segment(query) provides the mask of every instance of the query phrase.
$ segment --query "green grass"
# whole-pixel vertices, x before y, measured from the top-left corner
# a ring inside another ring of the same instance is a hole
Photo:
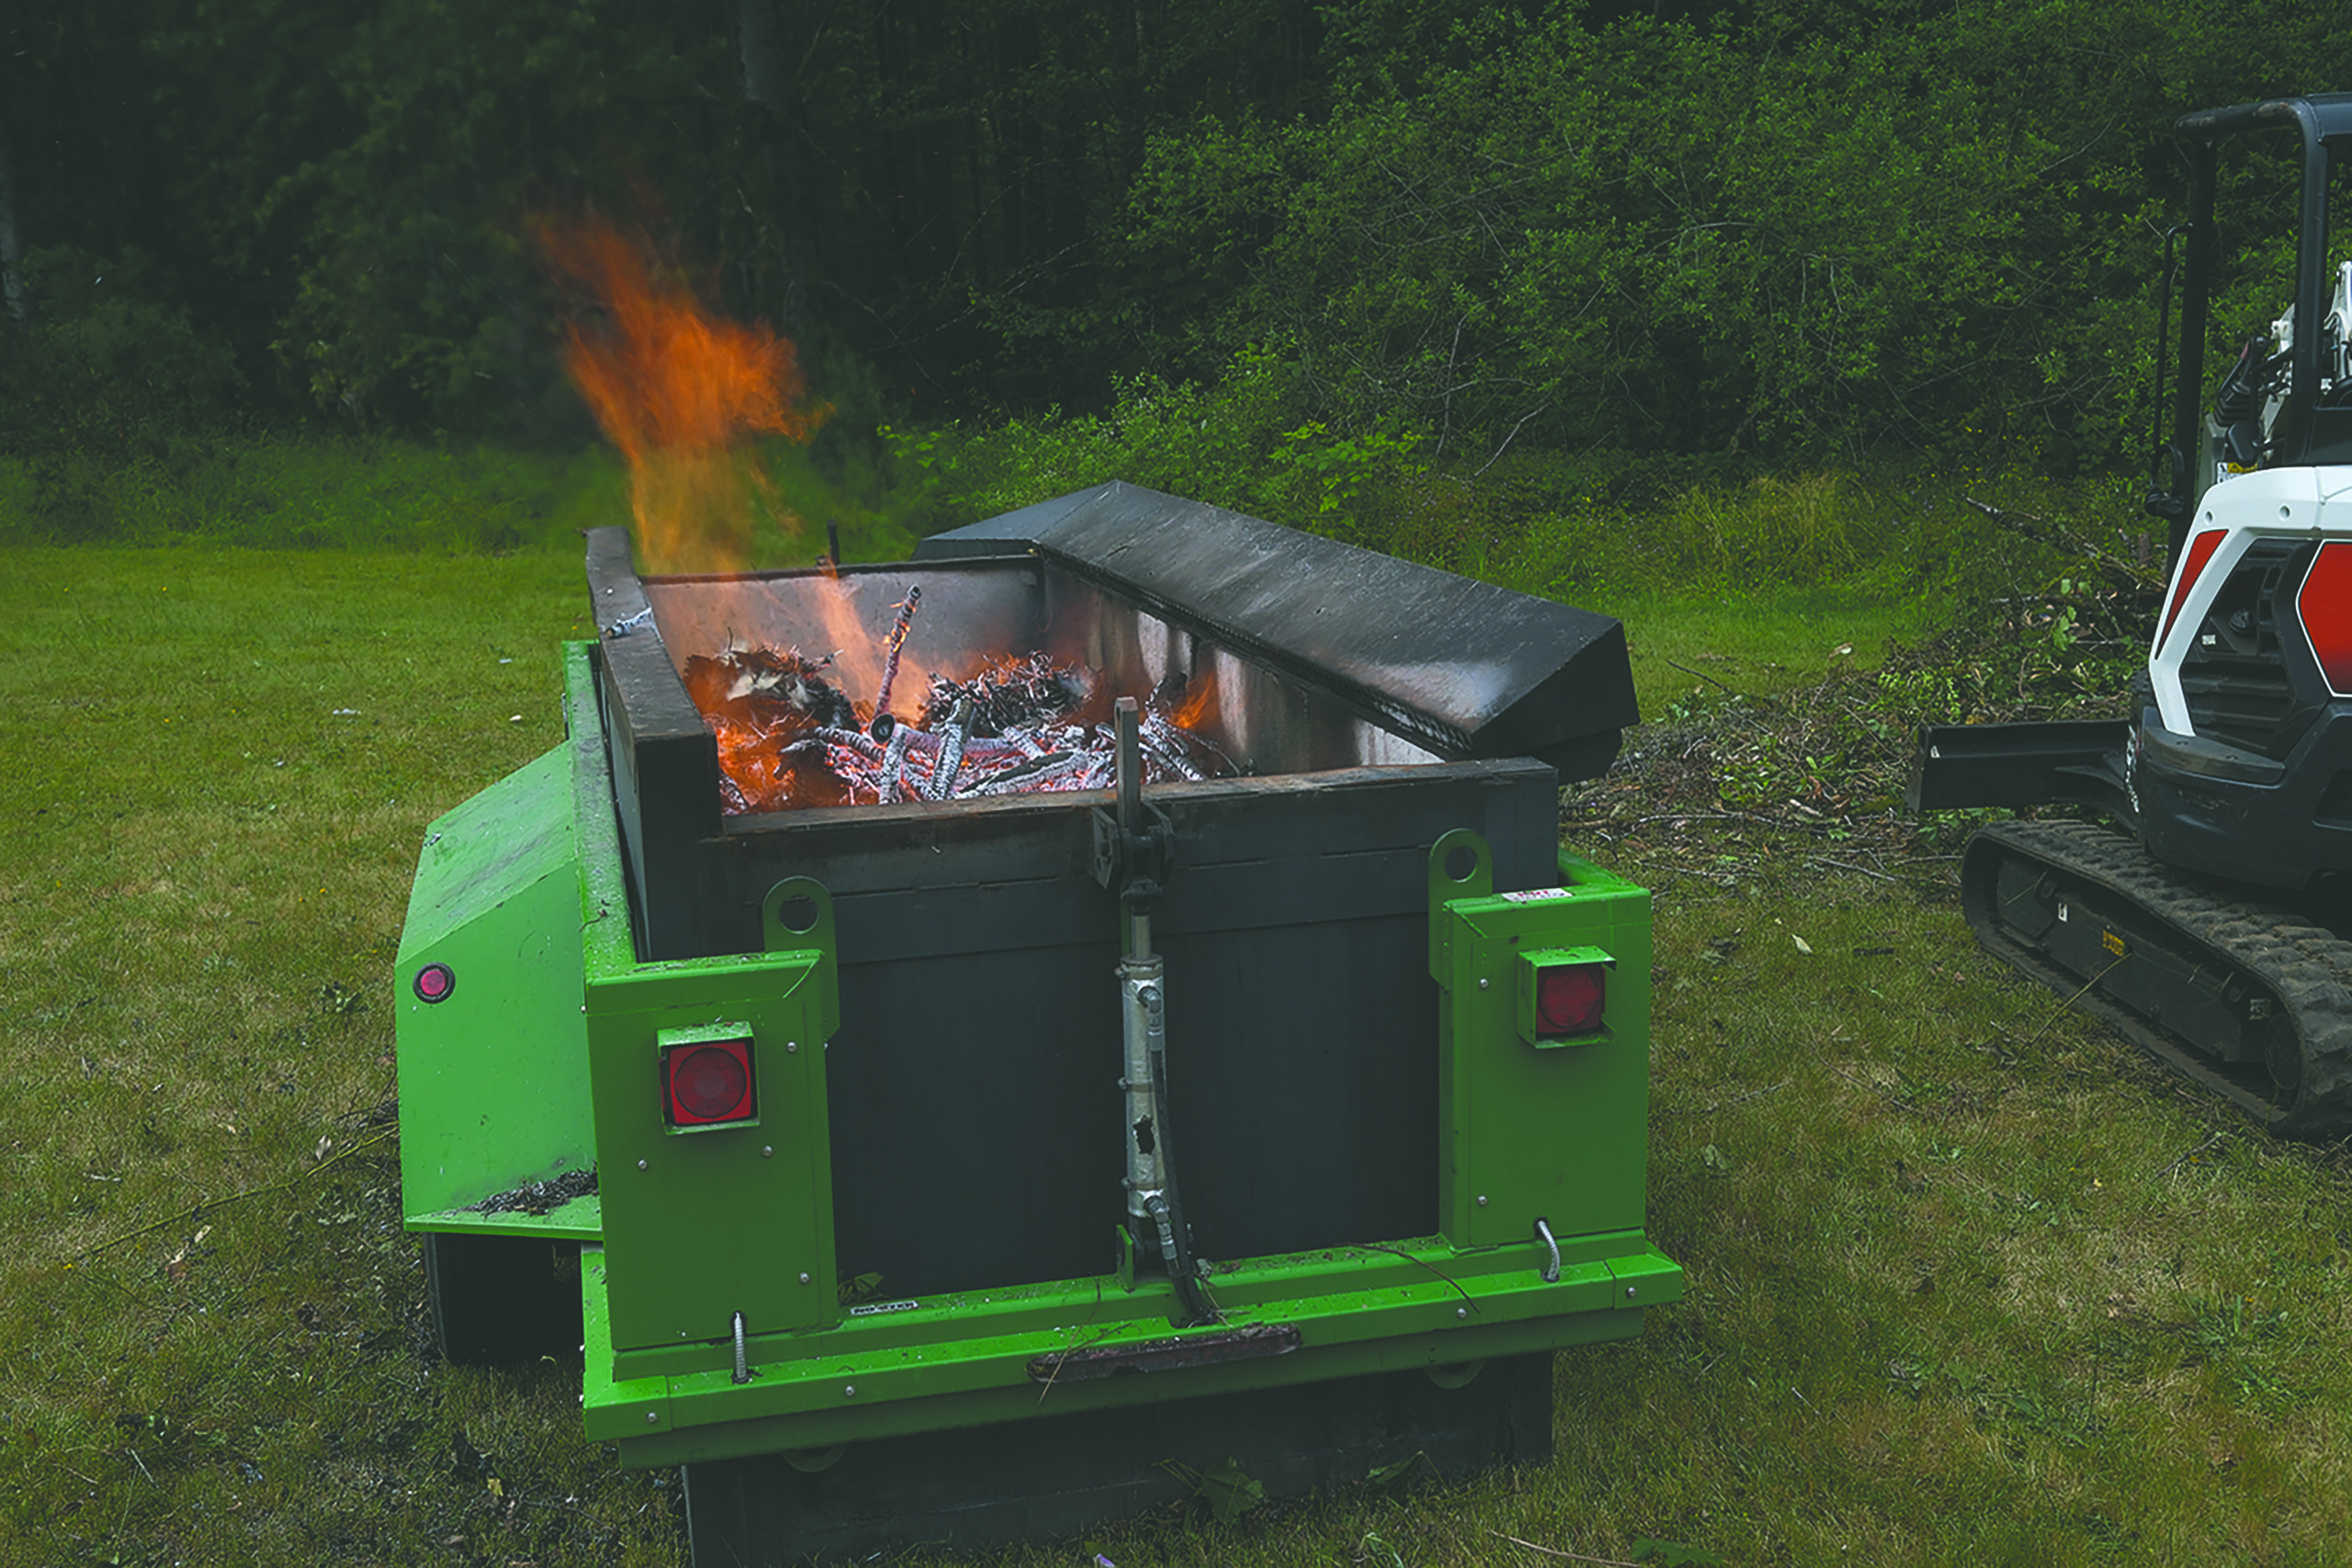
[[[1818,681],[1834,670],[1874,670],[1883,660],[1891,644],[1913,642],[1938,628],[1939,614],[1916,602],[1891,602],[1880,595],[1829,587],[1767,584],[1741,594],[1678,595],[1656,589],[1619,595],[1604,590],[1582,597],[1583,606],[1615,616],[1624,623],[1640,712],[1646,722],[1662,721],[1677,704],[1736,693],[1750,696],[1770,696]]]
[[[673,1532],[662,1490],[601,1465],[579,1437],[573,1382],[554,1368],[510,1378],[457,1379],[420,1359],[415,1247],[400,1233],[394,1148],[368,1116],[391,1095],[391,1030],[385,985],[425,822],[558,739],[557,644],[583,626],[577,565],[552,558],[424,561],[341,554],[81,549],[0,554],[0,803],[13,840],[0,874],[0,1137],[9,1166],[0,1188],[0,1347],[13,1371],[0,1405],[0,1561],[29,1562],[467,1561],[449,1538],[502,1534],[484,1477],[452,1461],[458,1435],[492,1459],[526,1527],[562,1518],[568,1492],[597,1504],[564,1549],[576,1561],[670,1561]]]

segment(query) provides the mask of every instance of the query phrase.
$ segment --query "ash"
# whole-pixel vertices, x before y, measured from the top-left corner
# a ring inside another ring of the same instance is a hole
[[[996,795],[1108,788],[1115,778],[1115,731],[1108,722],[1114,695],[1100,671],[1035,653],[1004,658],[964,680],[932,674],[917,718],[907,720],[852,700],[825,676],[831,663],[789,649],[736,648],[717,658],[697,656],[687,660],[686,685],[719,744],[724,809],[729,815],[820,806],[971,799]],[[1174,679],[1151,694],[1144,705],[1140,738],[1146,784],[1229,774],[1232,765],[1213,744],[1174,719],[1187,699],[1185,683]]]
[[[470,1211],[488,1214],[520,1212],[537,1215],[548,1213],[576,1199],[594,1195],[598,1190],[598,1177],[594,1169],[572,1172],[543,1181],[529,1183],[492,1196],[468,1206]]]

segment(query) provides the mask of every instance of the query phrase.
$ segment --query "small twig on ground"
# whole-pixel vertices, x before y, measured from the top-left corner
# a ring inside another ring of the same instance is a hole
[[[2198,1145],[2154,1172],[2157,1177],[2165,1176],[2221,1143],[2226,1134],[2222,1132],[2216,1132]]]
[[[396,1135],[397,1124],[283,1180],[242,1190],[220,1199],[199,1201],[161,1220],[107,1239],[73,1255],[68,1263],[77,1262],[96,1253],[243,1200],[291,1188],[328,1168]]]
[[[1747,695],[1717,678],[1702,671],[1694,670],[1673,660],[1668,659],[1663,661],[1675,669],[1713,684],[1733,696],[1745,699]]]
[[[1808,857],[1811,863],[1831,866],[1850,871],[1885,882],[1895,883],[1898,879],[1881,872],[1825,856]]]
[[[1604,1568],[1639,1568],[1638,1564],[1632,1563],[1623,1560],[1607,1559],[1572,1552],[1544,1546],[1499,1531],[1489,1531],[1493,1535],[1526,1549],[1550,1557],[1587,1563],[1604,1565]]]

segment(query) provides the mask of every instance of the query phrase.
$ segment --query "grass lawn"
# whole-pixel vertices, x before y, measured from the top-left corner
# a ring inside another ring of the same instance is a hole
[[[1917,603],[1897,603],[1835,587],[1792,587],[1767,583],[1737,595],[1669,595],[1656,591],[1593,595],[1587,606],[1624,622],[1640,712],[1645,722],[1657,722],[1681,699],[1719,695],[1726,691],[1764,697],[1818,681],[1832,671],[1876,669],[1891,644],[1917,639],[1933,628],[1934,617]]]
[[[388,972],[424,824],[557,740],[557,647],[585,627],[579,566],[569,555],[424,560],[354,554],[74,548],[0,553],[0,1562],[677,1563],[684,1553],[675,1473],[628,1473],[579,1435],[576,1364],[491,1374],[445,1367],[429,1354],[414,1245],[399,1232]],[[1148,1520],[1004,1557],[1014,1564],[1461,1564],[1656,1561],[1664,1541],[1731,1563],[2330,1562],[2352,1532],[2352,1169],[2340,1148],[2278,1145],[1979,956],[1934,874],[1898,883],[1825,869],[1802,839],[1690,821],[1585,847],[1657,893],[1651,1234],[1690,1271],[1690,1298],[1654,1314],[1641,1341],[1558,1358],[1555,1460],[1401,1498],[1366,1490],[1260,1510],[1227,1527]],[[1915,625],[1883,606],[1796,595],[1743,604],[1625,604],[1646,716],[1712,676],[1744,692],[1794,688]]]

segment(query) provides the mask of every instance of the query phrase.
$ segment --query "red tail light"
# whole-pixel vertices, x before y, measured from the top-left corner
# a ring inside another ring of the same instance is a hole
[[[1601,964],[1586,964],[1545,968],[1538,975],[1536,1002],[1536,1032],[1540,1038],[1557,1038],[1590,1033],[1600,1029],[1605,1010],[1606,971]]]
[[[454,973],[447,964],[436,962],[425,965],[417,972],[413,981],[414,993],[422,1001],[431,1004],[446,1000],[454,991]]]
[[[2297,612],[2316,660],[2334,694],[2341,696],[2352,694],[2352,543],[2339,541],[2324,544],[2317,553],[2296,596]]]
[[[1594,946],[1522,952],[1517,959],[1516,1021],[1519,1036],[1529,1044],[1540,1047],[1594,1043],[1606,1037],[1607,973],[1616,961],[1605,951]]]
[[[2226,534],[2226,530],[2214,529],[2199,533],[2189,541],[2182,569],[2178,575],[2156,647],[2160,649],[2168,637],[2174,623],[2199,578]]]
[[[662,1070],[668,1123],[674,1127],[705,1127],[752,1121],[755,1116],[755,1089],[750,1038],[731,1038],[674,1044],[662,1051]]]

